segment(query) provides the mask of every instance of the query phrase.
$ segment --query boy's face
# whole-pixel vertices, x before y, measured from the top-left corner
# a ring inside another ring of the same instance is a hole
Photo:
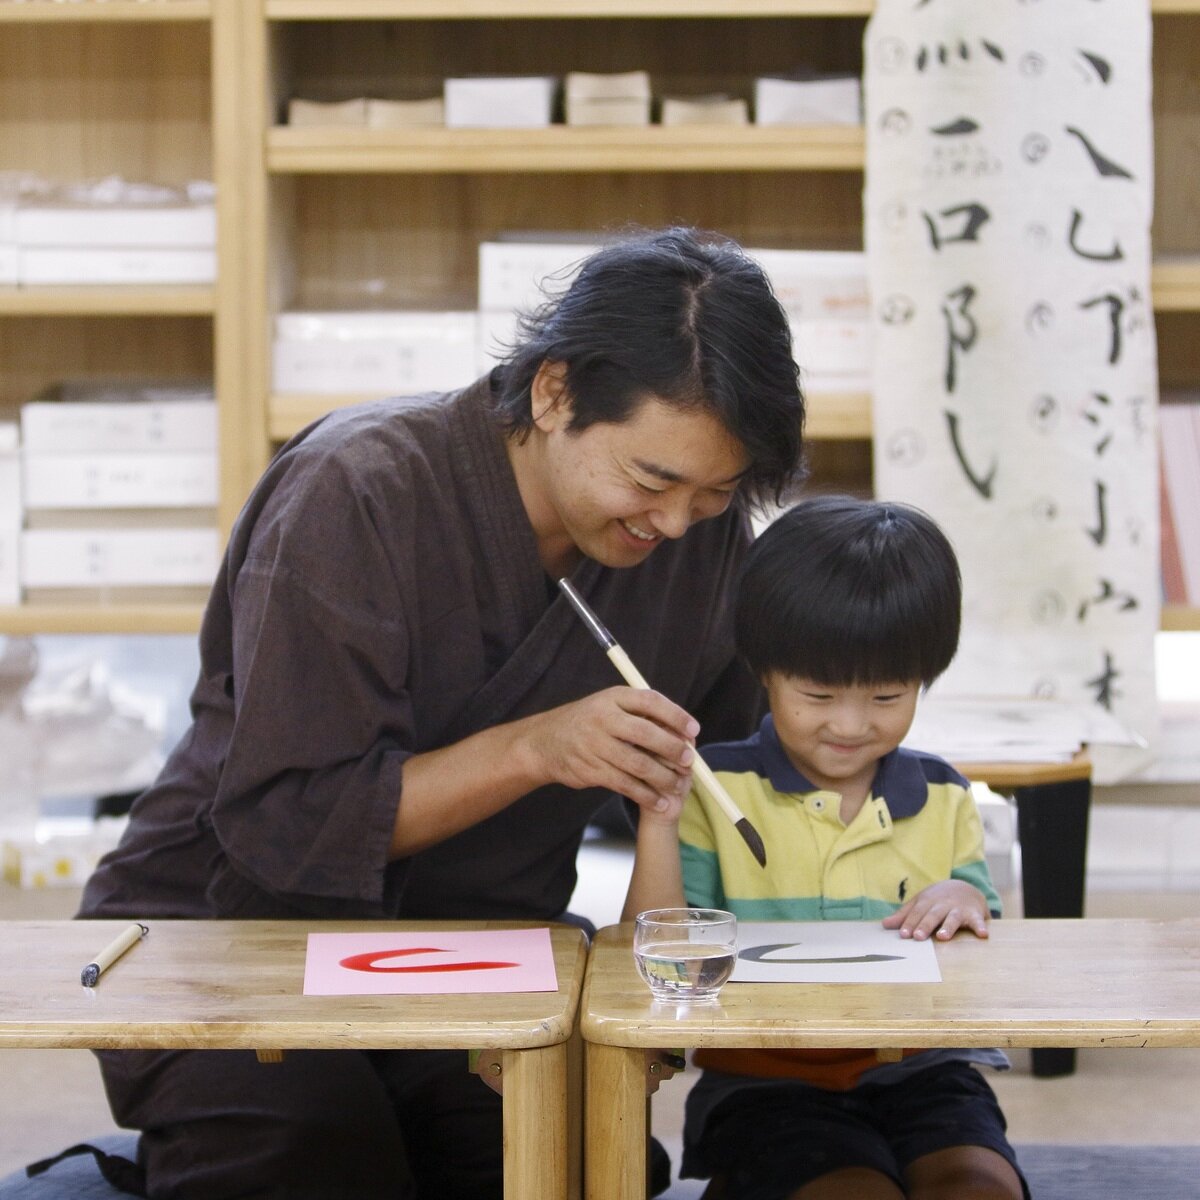
[[[920,691],[920,681],[834,687],[772,671],[764,679],[777,733],[792,764],[817,787],[855,797],[866,796],[873,780],[878,760],[898,746],[912,724]]]

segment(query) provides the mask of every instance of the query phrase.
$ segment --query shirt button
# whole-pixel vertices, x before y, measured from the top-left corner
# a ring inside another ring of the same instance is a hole
[[[811,804],[814,811],[819,812],[823,811],[825,806],[825,801],[820,797],[812,799]]]

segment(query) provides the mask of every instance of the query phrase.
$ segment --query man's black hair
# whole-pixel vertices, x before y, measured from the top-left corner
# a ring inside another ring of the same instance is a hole
[[[961,577],[955,553],[947,537],[928,515],[908,505],[836,495],[816,497],[800,502],[775,519],[754,542],[743,565],[736,614],[737,646],[756,675],[775,672],[832,686],[919,681],[927,687],[948,667],[957,649],[961,615]]]
[[[752,462],[739,489],[739,498],[752,504],[779,500],[801,476],[804,405],[786,317],[761,267],[733,241],[687,228],[674,228],[615,240],[586,259],[566,293],[521,319],[517,343],[496,373],[498,413],[507,433],[523,440],[532,429],[531,386],[542,362],[564,363],[566,390],[572,405],[571,431],[581,431],[594,424],[623,422],[650,396],[680,408],[695,407],[712,413],[745,448]]]

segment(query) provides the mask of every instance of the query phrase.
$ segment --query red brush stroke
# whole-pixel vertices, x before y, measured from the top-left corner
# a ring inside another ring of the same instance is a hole
[[[455,962],[437,964],[384,966],[376,965],[380,960],[419,954],[452,953],[446,949],[431,947],[416,947],[377,951],[370,951],[349,956],[340,960],[339,965],[348,969],[370,973],[437,973],[512,968],[520,964],[512,962],[490,961]]]

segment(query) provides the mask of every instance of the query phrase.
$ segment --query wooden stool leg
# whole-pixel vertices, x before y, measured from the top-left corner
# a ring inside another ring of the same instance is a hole
[[[569,1200],[569,1143],[568,1052],[566,1043],[546,1047],[503,1052],[502,1065],[503,1091],[504,1185],[505,1196]]]
[[[647,1192],[648,1149],[649,1134],[645,1051],[587,1043],[585,1049],[585,1141],[584,1154],[585,1200],[644,1200]]]

